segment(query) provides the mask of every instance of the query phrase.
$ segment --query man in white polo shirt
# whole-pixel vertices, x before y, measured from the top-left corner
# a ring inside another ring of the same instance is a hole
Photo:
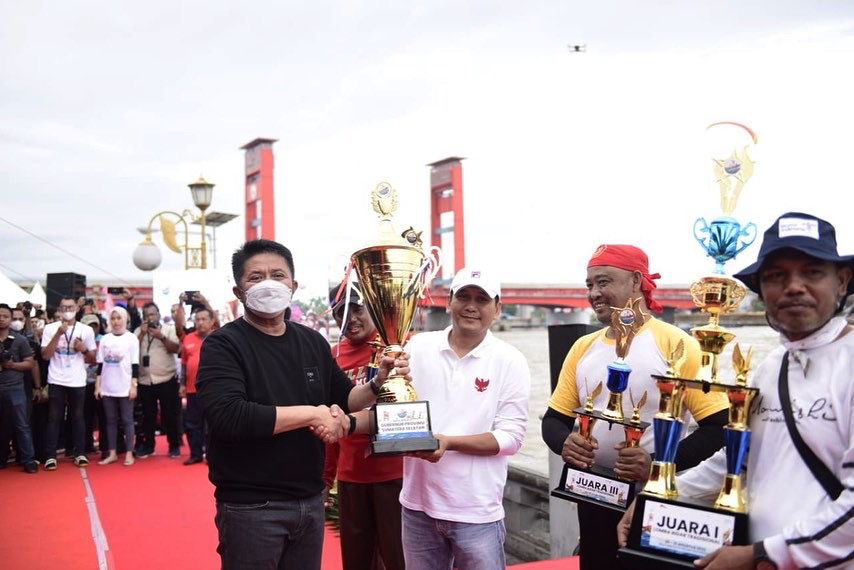
[[[85,361],[94,362],[96,346],[93,329],[76,321],[77,304],[72,298],[62,298],[59,306],[60,320],[46,326],[42,335],[41,345],[43,358],[49,362],[48,374],[49,396],[48,403],[49,407],[47,433],[45,470],[53,470],[57,469],[56,450],[60,427],[64,419],[65,406],[67,401],[71,418],[71,437],[67,438],[66,447],[75,449],[76,456],[73,462],[81,468],[89,464],[85,455],[84,434],[85,428],[83,412],[87,374]]]
[[[407,345],[413,379],[419,398],[430,402],[432,429],[440,444],[439,449],[432,453],[424,452],[404,459],[403,488],[399,499],[402,505],[402,538],[407,570],[449,570],[454,566],[460,570],[489,570],[506,567],[503,548],[505,533],[502,500],[507,474],[508,458],[520,449],[527,428],[530,375],[526,360],[518,350],[490,334],[490,326],[500,314],[500,284],[481,271],[464,268],[452,280],[449,303],[452,325],[445,330],[415,335]]]

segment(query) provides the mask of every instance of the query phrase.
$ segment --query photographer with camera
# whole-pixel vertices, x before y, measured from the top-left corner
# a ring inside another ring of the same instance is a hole
[[[48,376],[49,391],[48,396],[49,411],[47,435],[45,470],[53,470],[57,469],[56,452],[60,429],[64,419],[65,406],[67,400],[71,419],[71,427],[73,446],[67,444],[67,449],[72,446],[76,455],[74,462],[78,467],[88,466],[88,460],[85,455],[84,422],[83,411],[87,376],[86,362],[94,362],[96,346],[93,330],[89,327],[76,322],[77,303],[70,297],[61,299],[58,311],[60,319],[46,326],[43,333],[41,343],[43,359],[49,361]]]
[[[22,334],[10,331],[14,311],[7,304],[0,304],[0,423],[0,470],[7,466],[8,443],[11,429],[13,426],[17,442],[18,460],[23,466],[26,473],[37,473],[32,440],[32,435],[28,421],[28,403],[24,388],[24,373],[33,367],[33,353],[28,343]]]
[[[138,395],[142,405],[143,416],[141,445],[137,445],[137,458],[144,458],[154,454],[155,448],[154,436],[158,401],[160,406],[161,427],[166,431],[169,447],[169,458],[175,458],[180,455],[181,437],[178,424],[180,409],[178,393],[177,366],[176,358],[180,345],[173,325],[162,323],[159,309],[155,303],[147,303],[143,309],[143,325],[135,331],[140,343],[140,370]]]
[[[32,330],[31,319],[28,317],[33,306],[28,303],[19,304],[19,308],[13,309],[13,314],[10,328],[13,332],[18,333],[24,336],[31,350],[35,354],[39,349],[38,342]],[[39,403],[47,400],[47,396],[41,378],[41,373],[39,364],[35,358],[34,359],[32,368],[24,371],[24,387],[28,402]],[[33,410],[28,404],[28,418]],[[29,311],[26,309],[29,305]]]
[[[198,311],[205,310],[209,312],[213,323],[213,330],[219,329],[219,324],[217,314],[213,309],[208,300],[198,291],[187,290],[179,295],[179,302],[172,306],[172,316],[175,324],[177,337],[183,340],[184,336],[195,331],[195,323],[192,319]],[[187,320],[184,307],[186,305],[191,305],[191,322]]]

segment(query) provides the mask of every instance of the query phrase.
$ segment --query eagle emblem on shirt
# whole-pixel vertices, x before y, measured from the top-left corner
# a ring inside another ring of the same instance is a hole
[[[490,379],[475,378],[474,382],[476,390],[479,392],[484,392],[487,388],[490,382]]]

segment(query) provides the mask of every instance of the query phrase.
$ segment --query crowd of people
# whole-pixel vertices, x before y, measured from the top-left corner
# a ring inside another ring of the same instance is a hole
[[[132,293],[125,289],[120,299],[111,309],[99,311],[91,298],[61,298],[57,306],[44,309],[26,302],[11,306],[0,303],[0,340],[3,344],[0,398],[0,469],[6,469],[13,460],[27,473],[36,474],[40,465],[49,472],[58,469],[60,452],[80,467],[88,466],[92,457],[102,466],[121,461],[125,467],[154,454],[156,429],[167,435],[169,458],[178,458],[185,435],[190,454],[184,465],[200,464],[204,457],[204,423],[194,388],[202,342],[219,324],[218,316],[202,294],[195,292],[190,300],[183,293],[171,308],[171,318],[164,320],[157,305],[149,302],[138,308]],[[189,319],[185,313],[185,303],[192,307]]]
[[[110,328],[82,302],[64,299],[43,328],[27,307],[0,306],[0,340],[4,347],[0,389],[0,412],[16,432],[18,461],[31,473],[37,460],[54,470],[59,437],[77,465],[86,465],[93,438],[85,409],[99,418],[102,463],[132,462],[151,453],[157,405],[172,457],[179,454],[182,424],[190,447],[189,465],[206,458],[215,492],[218,551],[224,568],[320,568],[325,498],[334,485],[339,493],[342,558],[344,569],[489,570],[505,567],[503,496],[509,458],[521,447],[528,422],[529,370],[523,354],[489,332],[501,309],[501,286],[491,270],[462,268],[450,283],[448,305],[451,325],[443,330],[412,335],[403,354],[378,354],[378,333],[358,285],[343,284],[330,290],[330,310],[342,333],[334,347],[313,327],[288,320],[296,280],[293,254],[277,241],[255,240],[246,243],[233,255],[234,293],[245,309],[242,318],[221,325],[203,297],[194,297],[193,326],[188,328],[179,302],[173,314],[174,325],[162,322],[157,306],[147,304],[140,315],[131,300],[107,314]],[[757,368],[753,383],[762,389],[762,404],[751,408],[753,431],[747,473],[750,545],[723,546],[694,563],[708,569],[842,567],[854,558],[854,334],[842,312],[848,297],[854,293],[854,256],[838,255],[834,226],[809,214],[788,213],[766,230],[757,261],[735,276],[763,299],[768,324],[780,334],[780,347]],[[656,318],[655,279],[645,253],[635,246],[607,244],[596,249],[587,266],[588,301],[604,328],[577,341],[570,349],[542,421],[542,437],[550,449],[572,467],[603,466],[640,488],[649,476],[655,450],[649,431],[633,448],[599,424],[585,438],[579,434],[574,411],[586,400],[603,409],[607,394],[592,393],[586,379],[601,377],[614,356],[615,333],[611,310],[635,304],[639,324],[628,356],[633,392],[657,393],[649,375],[665,373],[673,343],[686,347],[676,372],[692,378],[702,358],[696,339]],[[727,470],[723,440],[729,402],[722,394],[697,392],[688,396],[683,413],[698,425],[681,443],[675,459],[680,493],[693,498],[714,497]],[[438,448],[395,456],[372,456],[367,452],[375,424],[369,411],[390,376],[415,379],[419,396],[430,402],[431,428]],[[600,551],[580,550],[582,568],[618,568],[617,547],[626,543],[634,505],[625,512],[579,508],[580,532],[612,537]],[[34,447],[27,420],[31,400],[33,435],[43,421]],[[652,421],[655,405],[638,412],[642,421]]]

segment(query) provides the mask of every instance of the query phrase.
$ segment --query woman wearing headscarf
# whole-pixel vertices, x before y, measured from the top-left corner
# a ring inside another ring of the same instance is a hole
[[[104,465],[117,461],[117,422],[120,416],[122,422],[127,452],[125,456],[124,465],[132,465],[134,461],[132,449],[134,440],[133,401],[136,397],[139,372],[139,341],[128,329],[129,314],[123,307],[115,307],[110,314],[111,332],[103,337],[97,351],[98,370],[96,378],[95,397],[102,399],[107,425],[107,446],[109,453],[99,464]]]

